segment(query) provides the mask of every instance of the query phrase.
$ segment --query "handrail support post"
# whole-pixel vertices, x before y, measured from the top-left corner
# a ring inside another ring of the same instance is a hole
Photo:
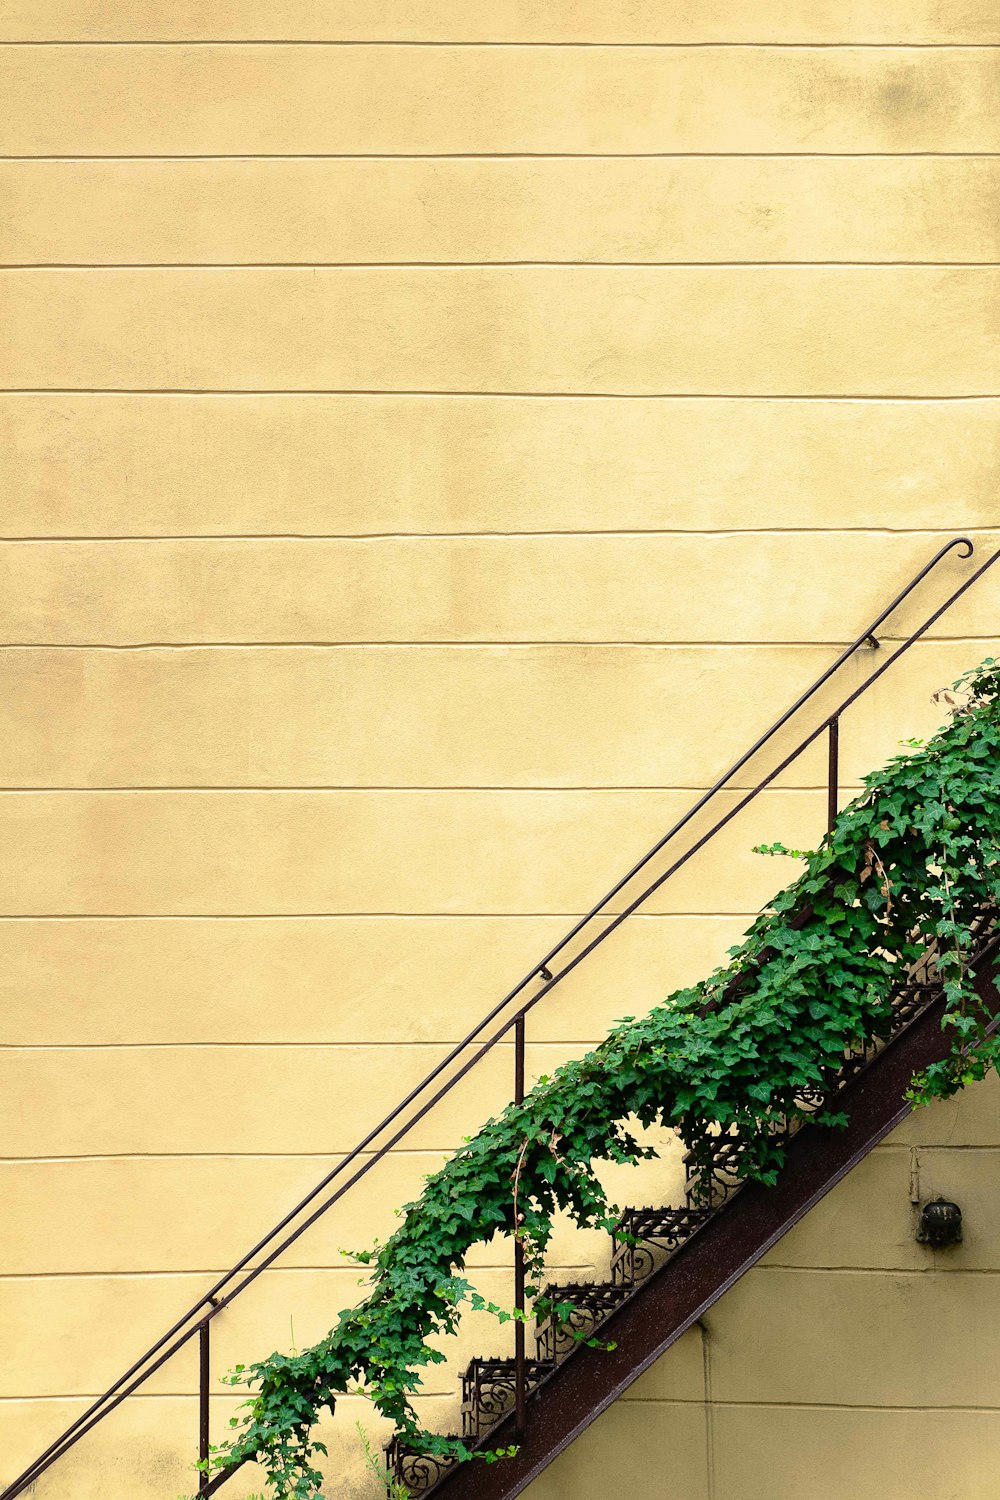
[[[199,1495],[209,1493],[210,1478],[207,1468],[210,1452],[210,1316],[201,1321],[198,1332],[199,1354],[199,1466]]]
[[[829,720],[828,753],[827,826],[828,833],[833,830],[838,814],[839,760],[839,716],[835,716]]]
[[[524,1252],[517,1221],[521,1215],[515,1204],[514,1278],[515,1330],[515,1424],[517,1436],[523,1436],[526,1429],[526,1333],[524,1317],[525,1311],[525,1275]],[[517,1105],[523,1102],[525,1090],[525,1016],[521,1012],[515,1023],[515,1040],[514,1101]]]

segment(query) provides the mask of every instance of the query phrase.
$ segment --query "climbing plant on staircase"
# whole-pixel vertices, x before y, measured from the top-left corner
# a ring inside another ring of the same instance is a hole
[[[982,907],[1000,904],[1000,665],[989,660],[943,696],[952,713],[946,727],[872,775],[817,850],[804,855],[804,873],[772,901],[722,968],[695,986],[676,992],[642,1018],[626,1017],[595,1050],[561,1067],[489,1122],[431,1177],[390,1238],[359,1257],[371,1270],[370,1293],[311,1348],[237,1367],[231,1380],[252,1386],[244,1417],[212,1461],[218,1471],[257,1460],[279,1500],[310,1500],[321,1493],[323,1446],[313,1434],[319,1415],[345,1393],[361,1391],[410,1443],[426,1452],[471,1458],[464,1443],[422,1432],[412,1401],[427,1366],[445,1358],[428,1340],[455,1331],[464,1304],[480,1305],[463,1270],[470,1248],[504,1234],[519,1236],[532,1270],[539,1273],[559,1208],[581,1225],[613,1228],[618,1217],[594,1168],[601,1163],[634,1163],[651,1154],[633,1123],[675,1130],[697,1162],[722,1131],[739,1138],[738,1175],[771,1183],[781,1166],[787,1127],[808,1119],[838,1124],[838,1116],[815,1104],[846,1050],[889,1035],[891,988],[933,943],[952,1043],[947,1057],[912,1083],[916,1101],[949,1095],[997,1064],[1000,1043],[984,1029],[967,965]]]

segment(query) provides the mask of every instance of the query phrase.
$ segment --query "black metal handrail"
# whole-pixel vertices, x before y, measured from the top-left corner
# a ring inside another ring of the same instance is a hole
[[[868,626],[690,808],[475,1026],[310,1192],[273,1227],[0,1494],[0,1500],[13,1500],[196,1336],[199,1342],[199,1458],[203,1463],[209,1455],[210,1324],[414,1128],[435,1105],[513,1029],[514,1035],[514,1098],[524,1097],[525,1019],[529,1012],[825,733],[828,738],[827,824],[836,818],[839,774],[839,726],[841,715],[898,661],[1000,558],[1000,551],[987,559],[832,712],[686,850],[617,913],[608,914],[609,906],[650,864],[865,644],[878,647],[876,632],[944,558],[954,550],[967,559],[976,550],[970,538],[959,535],[943,545]],[[429,1098],[422,1098],[475,1041],[539,978],[543,986],[519,1006]],[[518,1423],[524,1426],[524,1321],[515,1320]],[[577,937],[604,915],[607,923],[561,966],[556,963]],[[339,1178],[360,1160],[360,1166],[277,1244],[273,1243]],[[523,1267],[519,1245],[515,1241],[515,1286],[517,1306],[523,1311]],[[198,1494],[213,1495],[234,1471],[203,1479]],[[406,1116],[404,1122],[368,1156],[369,1147]],[[405,1113],[421,1099],[419,1107],[410,1116]]]

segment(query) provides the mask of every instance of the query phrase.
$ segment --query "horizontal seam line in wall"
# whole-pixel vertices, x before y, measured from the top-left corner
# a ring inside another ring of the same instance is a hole
[[[192,1386],[187,1389],[171,1389],[156,1391],[132,1391],[128,1393],[130,1400],[139,1397],[147,1401],[164,1400],[183,1400],[196,1404],[199,1394],[198,1389]],[[0,1397],[0,1401],[20,1402],[25,1404],[55,1400],[88,1401],[97,1399],[100,1393],[95,1390],[90,1392],[46,1394]],[[214,1400],[244,1402],[247,1398],[238,1391],[231,1393],[222,1388],[222,1376],[209,1389],[209,1399]],[[454,1393],[446,1389],[437,1392],[421,1390],[419,1397],[420,1403],[449,1400],[454,1400]],[[667,1400],[655,1403],[660,1405],[683,1404],[694,1404],[697,1398],[691,1398],[691,1403]],[[365,1397],[354,1395],[353,1399],[364,1401]],[[346,1398],[338,1394],[338,1402]]]
[[[619,1398],[627,1404],[650,1406],[665,1405],[709,1405],[713,1408],[764,1410],[831,1411],[891,1413],[896,1412],[918,1412],[922,1413],[953,1412],[986,1413],[1000,1418],[1000,1406],[961,1404],[922,1404],[906,1405],[890,1402],[864,1403],[776,1400],[772,1401],[723,1399],[715,1396],[707,1403],[700,1397],[663,1399],[652,1397],[631,1397],[626,1394]]]
[[[315,793],[364,796],[372,792],[383,792],[408,796],[455,792],[509,796],[561,796],[567,792],[589,796],[596,793],[615,795],[637,792],[667,795],[687,795],[705,792],[705,787],[675,787],[660,785],[567,786],[507,785],[494,786],[464,785],[433,787],[388,785],[382,786],[295,785],[251,786],[222,784],[198,787],[163,785],[127,787],[75,786],[0,787],[0,797],[49,795],[118,796],[139,793],[155,795],[239,796],[258,795],[293,797],[305,797]],[[810,796],[826,788],[820,784],[771,785],[765,790],[780,795]],[[735,782],[720,794],[734,795],[753,786],[752,782]],[[860,790],[860,783],[845,781],[839,784],[840,791]]]
[[[307,389],[270,388],[266,389],[174,388],[35,387],[0,387],[0,397],[20,395],[42,398],[54,395],[96,397],[110,400],[125,397],[143,399],[257,401],[263,398],[316,397],[343,400],[406,400],[468,402],[487,400],[499,402],[544,401],[558,402],[639,401],[662,403],[764,403],[878,406],[994,403],[1000,400],[1000,391],[972,394],[882,395],[878,396],[829,394],[803,395],[772,393],[700,393],[478,392],[450,391]]]
[[[141,1399],[147,1402],[164,1401],[185,1401],[195,1407],[199,1395],[198,1388],[193,1384],[186,1389],[134,1391],[128,1393],[130,1400]],[[66,1401],[89,1402],[98,1398],[97,1390],[91,1392],[15,1395],[0,1397],[0,1402],[31,1404],[53,1401]],[[226,1391],[221,1375],[210,1385],[208,1394],[211,1401],[234,1402],[242,1404],[247,1399],[244,1393]],[[426,1391],[421,1389],[418,1401],[431,1405],[435,1402],[454,1401],[456,1395],[452,1390]],[[655,1403],[664,1406],[698,1404],[698,1398],[682,1399],[669,1398]],[[345,1400],[365,1401],[364,1396],[355,1395],[347,1397],[338,1396],[338,1402]]]
[[[754,1410],[837,1411],[855,1412],[860,1411],[890,1414],[894,1412],[945,1413],[981,1413],[1000,1417],[1000,1407],[987,1405],[900,1405],[892,1403],[840,1403],[777,1401],[770,1402],[725,1400],[714,1398],[708,1404],[703,1396],[679,1397],[636,1397],[625,1393],[619,1399],[626,1405],[653,1407],[704,1407],[709,1404],[713,1409]],[[58,1395],[0,1396],[0,1403],[33,1404],[86,1401],[92,1399],[91,1395]],[[165,1392],[135,1391],[129,1398],[149,1402],[173,1400],[197,1401],[197,1390],[193,1387],[187,1391],[169,1391]],[[420,1392],[419,1403],[455,1402],[455,1392]],[[246,1398],[240,1392],[230,1393],[224,1390],[214,1390],[210,1393],[213,1400],[242,1401]],[[363,1397],[338,1398],[359,1400]]]
[[[214,912],[56,912],[24,913],[2,912],[0,916],[0,927],[6,922],[215,922],[374,921],[442,922],[459,921],[566,921],[567,912]],[[751,922],[760,913],[754,912],[632,912],[630,922]]]
[[[134,1281],[170,1278],[218,1277],[227,1273],[229,1267],[204,1270],[186,1268],[158,1269],[25,1272],[0,1271],[0,1282],[44,1281],[51,1280],[127,1280]],[[362,1263],[346,1261],[347,1263],[306,1265],[293,1264],[268,1266],[262,1274],[283,1274],[288,1275],[321,1273],[352,1274],[366,1271]],[[477,1271],[498,1270],[511,1273],[510,1262],[484,1263],[479,1262],[469,1269]],[[592,1269],[592,1263],[554,1263],[549,1269],[559,1271]]]
[[[289,920],[399,919],[414,920],[442,920],[487,919],[574,920],[586,914],[582,912],[449,912],[340,911],[336,912],[297,911],[281,913],[257,912],[198,912],[194,913],[172,912],[76,912],[22,913],[0,912],[0,921],[65,921],[140,920],[144,921]],[[646,913],[632,913],[629,921],[688,920],[752,920],[760,913],[700,912],[680,912]]]
[[[88,1402],[97,1398],[99,1392],[94,1392],[14,1395],[0,1397],[0,1401],[29,1404],[51,1401],[67,1401]],[[130,1393],[130,1399],[140,1397],[147,1402],[164,1401],[184,1401],[195,1405],[198,1400],[198,1388],[193,1384],[186,1389],[171,1389]],[[624,1401],[651,1406],[669,1407],[702,1405],[702,1397],[630,1398],[625,1395]],[[209,1387],[209,1397],[212,1401],[245,1402],[246,1396],[238,1391],[230,1393],[223,1388],[220,1378]],[[421,1389],[418,1399],[421,1404],[455,1400],[455,1392],[451,1390],[427,1391]],[[345,1399],[364,1401],[364,1397],[356,1395]],[[346,1398],[338,1396],[338,1402]]]
[[[946,1272],[935,1271],[933,1263],[928,1257],[928,1265],[889,1268],[876,1266],[814,1266],[798,1264],[783,1265],[770,1261],[765,1265],[759,1264],[752,1269],[755,1276],[768,1275],[775,1273],[809,1276],[819,1274],[825,1276],[859,1276],[866,1277],[890,1275],[916,1279],[946,1275],[950,1279],[965,1276],[1000,1275],[1000,1265],[993,1267],[979,1267],[949,1266]],[[946,1149],[953,1150],[963,1149],[995,1152],[998,1147],[919,1147],[923,1150]]]
[[[799,159],[865,159],[896,160],[970,158],[991,159],[1000,157],[999,151],[970,149],[966,150],[878,151],[773,151],[769,152],[709,151],[556,152],[552,151],[460,152],[339,152],[109,153],[72,154],[68,153],[0,154],[0,162],[166,161],[359,160],[428,160],[622,160],[727,159],[750,160]]]
[[[4,785],[0,781],[0,796],[50,794],[77,795],[139,793],[160,795],[177,793],[236,794],[332,792],[354,794],[377,792],[416,794],[447,792],[478,792],[547,795],[569,793],[607,793],[632,792],[697,795],[705,791],[706,787],[656,785],[645,783],[625,783],[586,785],[448,784],[431,786],[421,785],[378,784],[374,785],[303,783],[262,784],[252,785],[225,783],[197,785],[169,784],[137,785]],[[787,782],[769,789],[782,792],[826,793],[826,783]],[[732,793],[748,790],[754,786],[753,781],[732,781],[725,789]],[[838,783],[840,793],[861,791],[861,783],[845,780]]]
[[[460,260],[200,261],[0,262],[0,271],[113,271],[118,269],[167,270],[211,269],[216,270],[256,269],[338,269],[361,270],[428,269],[445,270],[543,268],[682,269],[801,269],[846,268],[871,269],[900,268],[935,268],[939,269],[998,268],[1000,260],[960,260],[816,259],[691,260],[647,260],[551,259]]]
[[[978,1144],[941,1142],[928,1144],[921,1142],[912,1143],[905,1140],[894,1141],[891,1135],[879,1142],[871,1149],[879,1154],[892,1154],[909,1155],[914,1148],[920,1151],[929,1150],[946,1149],[954,1151],[1000,1149],[1000,1141],[989,1145]]]
[[[358,1039],[339,1041],[255,1041],[244,1039],[233,1041],[198,1041],[51,1043],[20,1044],[0,1042],[0,1053],[29,1051],[128,1050],[229,1050],[238,1049],[259,1051],[277,1049],[317,1050],[392,1048],[399,1049],[453,1047],[460,1038],[420,1039],[399,1037],[370,1040]],[[528,1047],[595,1046],[603,1037],[591,1035],[582,1037],[552,1038],[534,1035],[528,1039]],[[514,1045],[513,1037],[509,1040],[501,1039],[493,1045],[508,1049]],[[472,1042],[469,1047],[478,1047],[480,1043]]]
[[[451,40],[412,38],[176,38],[60,39],[56,38],[0,40],[0,47],[124,47],[262,47],[289,46],[343,48],[438,48],[476,50],[574,49],[601,50],[765,50],[770,51],[797,50],[823,51],[843,49],[889,51],[929,50],[973,52],[996,49],[1000,43],[979,41],[893,42],[851,41],[719,41],[715,40],[671,41],[535,40]]]
[[[211,1270],[180,1268],[143,1270],[121,1270],[0,1272],[0,1282],[103,1280],[125,1280],[134,1281],[218,1276],[224,1274],[223,1268]],[[1000,1275],[1000,1267],[963,1267],[935,1273],[932,1267],[922,1268],[911,1267],[775,1266],[769,1268],[811,1276],[864,1276],[921,1278],[948,1275],[949,1279],[965,1277],[987,1277]],[[267,1268],[266,1274],[303,1275],[329,1272],[349,1275],[365,1269],[359,1262],[333,1265],[275,1265]],[[592,1269],[592,1262],[551,1264],[546,1269],[551,1272]],[[470,1269],[477,1271],[512,1271],[509,1262],[478,1263]],[[758,1275],[766,1268],[754,1267]]]
[[[5,1402],[23,1405],[89,1401],[96,1398],[98,1392],[81,1395],[65,1394],[44,1394],[29,1396],[0,1396],[0,1407]],[[128,1393],[128,1400],[146,1402],[183,1400],[190,1403],[196,1403],[199,1393],[193,1388],[187,1391],[170,1391],[156,1392],[145,1390],[133,1390]],[[455,1393],[451,1391],[421,1392],[419,1398],[421,1405],[444,1401],[455,1402]],[[246,1395],[236,1390],[231,1394],[223,1389],[214,1389],[209,1392],[212,1401],[233,1401],[243,1404],[246,1400]],[[338,1401],[366,1400],[365,1398],[353,1395],[337,1396]],[[188,1479],[188,1485],[195,1481]],[[664,1402],[662,1404],[682,1404]]]
[[[23,915],[0,912],[0,922],[78,920],[87,921],[249,921],[322,920],[396,920],[400,918],[419,921],[482,920],[562,920],[566,913],[339,913],[302,912],[298,913],[257,913],[243,914],[221,913],[198,914],[146,913],[102,914],[84,913]],[[752,920],[759,912],[737,912],[645,913],[638,910],[629,920],[683,921]]]
[[[150,1151],[102,1152],[41,1156],[0,1156],[0,1165],[47,1164],[89,1161],[99,1162],[117,1160],[211,1161],[228,1162],[238,1160],[318,1161],[335,1163],[348,1155],[351,1147],[346,1144],[343,1148],[320,1152],[244,1152],[220,1150],[211,1152],[175,1151]],[[404,1148],[395,1146],[389,1154],[394,1157],[420,1157],[450,1155],[457,1149],[454,1142],[443,1142],[439,1144]]]
[[[21,1044],[5,1042],[0,1048],[0,1055],[8,1053],[57,1052],[76,1054],[80,1052],[185,1051],[242,1051],[265,1052],[276,1050],[293,1050],[315,1052],[372,1050],[389,1048],[399,1052],[425,1048],[436,1050],[455,1047],[460,1038],[454,1037],[447,1040],[426,1042],[404,1039],[375,1041],[363,1040],[334,1042],[316,1041],[266,1041],[244,1040],[227,1042],[209,1039],[200,1041],[124,1042],[69,1042]],[[600,1038],[551,1038],[543,1036],[529,1038],[527,1048],[591,1048],[599,1044]],[[509,1052],[514,1043],[501,1040],[493,1045]]]
[[[503,640],[152,640],[120,643],[98,640],[0,640],[0,651],[254,651],[258,649],[310,651],[353,651],[359,647],[370,651],[478,651],[495,646],[506,651],[534,651],[540,646],[558,646],[562,649],[575,649],[579,646],[603,651],[629,648],[638,651],[716,651],[721,648],[745,651],[770,651],[778,645],[793,651],[831,650],[844,645],[843,640],[827,640],[818,636],[813,640],[639,640]],[[943,640],[991,640],[994,636],[941,636],[935,633],[920,637],[918,644],[939,643]],[[879,640],[886,646],[908,638],[879,631]]]
[[[336,1042],[324,1041],[286,1041],[243,1039],[236,1041],[222,1041],[210,1038],[196,1041],[77,1042],[23,1043],[4,1042],[0,1047],[0,1053],[106,1051],[207,1051],[220,1050],[267,1051],[275,1049],[296,1049],[301,1051],[366,1050],[389,1048],[399,1051],[416,1048],[453,1048],[461,1038],[453,1038],[434,1041],[423,1041],[404,1038],[379,1040],[363,1039]],[[542,1036],[529,1038],[528,1047],[546,1048],[594,1047],[601,1038],[555,1037]],[[493,1045],[508,1050],[514,1043],[502,1040]]]
[[[685,528],[680,526],[637,528],[555,528],[531,530],[334,532],[240,532],[100,534],[0,535],[0,545],[16,544],[49,545],[73,543],[114,545],[127,543],[332,541],[356,543],[403,540],[408,541],[559,538],[705,537],[742,539],[753,536],[795,536],[822,537],[848,535],[879,537],[951,537],[954,527],[940,525],[917,527],[861,526],[813,527],[714,527]],[[1000,535],[1000,527],[987,524],[969,526],[977,536]]]
[[[830,649],[844,643],[818,638],[814,641],[770,640],[761,641],[731,640],[636,639],[626,640],[561,639],[526,640],[495,638],[484,640],[328,640],[244,641],[228,640],[180,642],[163,640],[125,643],[89,642],[16,641],[0,642],[0,651],[103,651],[107,652],[249,650],[311,650],[338,651],[358,649],[427,650],[534,650],[543,648],[665,650],[726,649],[792,649],[803,650]],[[995,639],[993,634],[953,636],[935,633],[922,638],[924,643],[974,642]],[[902,641],[905,637],[880,635],[881,642],[891,644]]]
[[[831,402],[898,403],[979,401],[1000,399],[1000,391],[940,392],[912,395],[887,392],[822,392],[799,394],[775,391],[745,392],[707,391],[660,391],[634,392],[617,390],[591,391],[418,390],[329,387],[224,388],[218,387],[0,386],[0,395],[105,395],[202,397],[209,396],[255,397],[271,395],[284,396],[397,397],[469,400],[476,399],[581,400],[715,400],[811,402]]]
[[[99,1162],[116,1160],[211,1161],[218,1162],[268,1160],[336,1162],[347,1155],[350,1148],[346,1147],[315,1152],[289,1151],[259,1152],[242,1152],[224,1149],[204,1152],[182,1151],[133,1151],[23,1156],[0,1156],[0,1165],[46,1164],[91,1161]],[[391,1156],[437,1156],[453,1153],[454,1143],[392,1149]],[[919,1147],[924,1150],[981,1152],[995,1154],[1000,1151],[1000,1147],[941,1147]],[[806,1267],[802,1269],[831,1269],[827,1267]],[[774,1269],[793,1269],[775,1265]],[[362,1156],[373,1155],[370,1151]]]

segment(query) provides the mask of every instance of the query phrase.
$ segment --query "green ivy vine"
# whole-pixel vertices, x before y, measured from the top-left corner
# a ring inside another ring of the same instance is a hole
[[[892,985],[935,939],[953,1045],[947,1058],[913,1081],[915,1101],[949,1095],[997,1064],[999,1042],[984,1031],[967,970],[977,912],[1000,901],[1000,665],[990,659],[941,697],[950,709],[949,723],[925,745],[917,742],[867,782],[816,852],[804,854],[805,870],[760,915],[725,967],[694,987],[678,991],[642,1018],[626,1017],[595,1050],[565,1065],[489,1122],[429,1179],[389,1240],[360,1256],[371,1269],[371,1292],[311,1348],[237,1367],[230,1380],[253,1388],[231,1440],[212,1456],[215,1471],[257,1460],[278,1500],[312,1500],[321,1493],[323,1445],[313,1435],[318,1416],[343,1394],[362,1392],[408,1441],[429,1451],[471,1457],[462,1445],[422,1432],[411,1402],[426,1367],[446,1357],[427,1342],[434,1335],[455,1332],[463,1304],[483,1307],[463,1273],[470,1248],[517,1232],[536,1273],[540,1270],[557,1209],[566,1210],[580,1226],[613,1226],[616,1216],[595,1171],[596,1162],[633,1163],[653,1153],[639,1141],[632,1121],[671,1128],[696,1155],[714,1129],[735,1130],[747,1145],[740,1172],[772,1183],[783,1159],[776,1122],[805,1117],[804,1095],[823,1086],[824,1070],[837,1069],[846,1048],[886,1034]]]

